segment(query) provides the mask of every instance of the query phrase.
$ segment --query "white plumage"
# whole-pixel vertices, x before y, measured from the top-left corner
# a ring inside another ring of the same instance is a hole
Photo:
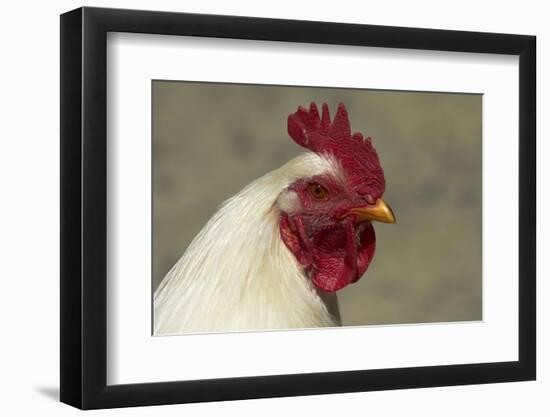
[[[236,331],[262,329],[306,328],[340,325],[340,320],[335,294],[321,291],[313,285],[303,269],[281,239],[278,222],[281,211],[288,213],[296,209],[300,203],[298,197],[286,188],[298,179],[318,175],[329,174],[337,177],[342,174],[339,166],[333,158],[307,152],[253,182],[236,195],[225,202],[194,239],[187,250],[163,280],[154,295],[154,334],[176,334],[194,332]]]

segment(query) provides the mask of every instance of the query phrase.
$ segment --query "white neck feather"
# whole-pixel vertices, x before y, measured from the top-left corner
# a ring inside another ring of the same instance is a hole
[[[306,328],[340,325],[335,295],[318,292],[294,257],[281,240],[279,233],[279,195],[291,184],[299,178],[322,174],[334,170],[334,164],[331,160],[312,153],[306,153],[288,162],[282,167],[259,178],[223,204],[192,242],[187,250],[163,280],[154,295],[154,324],[155,334],[176,334],[194,332],[257,330],[292,328]]]

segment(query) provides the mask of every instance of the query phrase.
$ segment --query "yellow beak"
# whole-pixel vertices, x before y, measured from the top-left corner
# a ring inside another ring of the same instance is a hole
[[[358,220],[363,221],[376,221],[393,224],[396,223],[395,217],[391,208],[382,199],[378,199],[374,205],[350,209],[349,213],[356,215]]]

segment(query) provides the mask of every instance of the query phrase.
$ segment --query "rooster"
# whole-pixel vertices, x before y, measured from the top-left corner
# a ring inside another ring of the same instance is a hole
[[[364,138],[360,132],[352,135],[346,107],[341,103],[331,123],[327,104],[323,104],[321,118],[314,102],[308,110],[302,107],[288,117],[288,133],[295,142],[308,150],[279,168],[257,179],[223,204],[194,239],[186,251],[165,277],[154,294],[154,334],[325,327],[342,325],[335,292],[360,279],[373,259],[375,248],[375,234],[371,221],[395,223],[394,214],[382,198],[385,188],[384,174],[370,137]]]

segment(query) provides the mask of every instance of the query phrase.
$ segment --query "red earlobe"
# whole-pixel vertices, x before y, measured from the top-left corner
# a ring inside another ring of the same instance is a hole
[[[286,246],[296,258],[299,263],[307,269],[311,266],[313,260],[310,251],[304,249],[304,245],[307,245],[308,238],[305,234],[303,223],[299,217],[298,221],[293,222],[285,212],[280,218],[279,225],[280,234],[283,241]]]

